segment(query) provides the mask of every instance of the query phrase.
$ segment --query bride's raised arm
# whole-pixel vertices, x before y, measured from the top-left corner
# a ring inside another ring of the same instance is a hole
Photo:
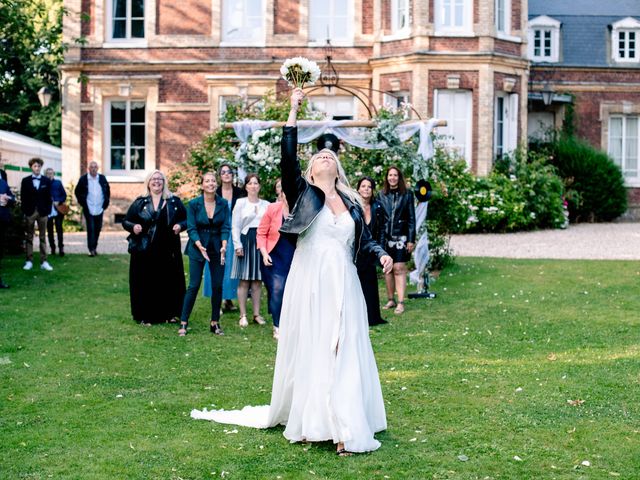
[[[304,98],[304,92],[299,88],[295,88],[292,92],[290,99],[291,103],[291,107],[286,125],[283,128],[283,134],[281,144],[281,161],[280,165],[281,171],[282,187],[290,207],[292,210],[300,194],[306,186],[306,182],[302,177],[300,165],[297,155],[297,113]]]

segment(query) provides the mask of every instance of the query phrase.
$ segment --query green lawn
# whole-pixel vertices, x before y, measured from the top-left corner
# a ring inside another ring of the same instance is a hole
[[[371,331],[387,408],[388,430],[378,435],[383,447],[374,453],[339,459],[330,444],[288,444],[280,427],[263,431],[190,420],[189,410],[213,405],[226,409],[269,402],[275,350],[270,328],[253,325],[241,332],[235,314],[222,317],[226,336],[214,337],[208,332],[206,299],[198,299],[189,336],[180,339],[173,324],[144,328],[130,320],[128,294],[128,256],[69,256],[53,259],[54,272],[21,271],[22,258],[5,258],[3,276],[12,289],[0,292],[0,439],[0,477],[4,479],[197,479],[216,478],[239,479],[555,479],[640,478],[640,262],[514,260],[462,258],[434,284],[438,299],[407,302],[407,314]]]

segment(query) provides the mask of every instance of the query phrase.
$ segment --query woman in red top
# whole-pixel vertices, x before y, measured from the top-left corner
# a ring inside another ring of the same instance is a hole
[[[268,206],[257,230],[257,246],[261,253],[263,261],[261,265],[262,278],[268,292],[268,310],[272,317],[274,326],[273,337],[277,340],[279,336],[279,322],[285,285],[295,250],[295,245],[289,238],[280,235],[279,231],[284,219],[290,214],[286,198],[283,192],[280,179],[278,179],[275,186],[277,198],[276,202]]]

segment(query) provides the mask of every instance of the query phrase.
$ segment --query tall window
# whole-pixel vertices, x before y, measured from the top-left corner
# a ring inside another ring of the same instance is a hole
[[[353,41],[353,15],[352,0],[309,0],[309,41],[312,43],[324,44],[328,37],[333,44],[351,44]]]
[[[471,167],[472,158],[471,153],[472,111],[472,92],[465,90],[435,90],[435,118],[447,120],[447,127],[443,127],[439,128],[439,133],[445,136],[447,145],[451,149],[466,160],[468,167]]]
[[[110,0],[111,12],[111,38],[115,40],[140,39],[144,39],[144,0]]]
[[[560,22],[547,16],[539,16],[529,22],[529,30],[528,34],[529,46],[529,56],[532,61],[554,63],[559,61],[560,41]]]
[[[632,17],[628,17],[612,24],[612,35],[611,39],[612,51],[612,56],[614,61],[623,62],[640,62],[640,54],[638,50],[638,43],[640,40],[640,21]]]
[[[265,10],[263,0],[223,0],[223,11],[222,40],[226,42],[237,42],[241,43],[264,42],[265,31],[264,24],[264,14]]]
[[[233,96],[219,96],[219,118],[224,118],[225,114],[229,108],[236,107],[241,109],[248,106],[254,107],[263,105],[261,101],[262,97],[254,96],[249,96],[245,97],[237,95]]]
[[[502,34],[506,35],[510,34],[511,26],[511,0],[495,0],[495,14],[496,30],[498,34]]]
[[[620,166],[627,183],[640,186],[640,174],[638,166],[638,157],[640,133],[640,123],[638,115],[616,115],[609,118],[609,141],[608,152],[616,164]]]
[[[512,152],[517,146],[518,107],[518,94],[511,94],[505,95],[501,94],[496,97],[495,108],[494,137],[494,151],[496,158],[500,158],[505,154]]]
[[[327,119],[338,120],[350,120],[354,118],[355,107],[354,106],[355,98],[350,96],[310,96],[309,100],[314,111],[318,111],[325,114]]]
[[[452,35],[461,34],[469,35],[472,34],[472,14],[473,4],[472,0],[435,0],[436,28],[436,34],[448,34]]]
[[[409,0],[392,0],[391,5],[391,28],[393,33],[402,33],[409,30],[409,16],[410,12],[409,7]]]
[[[408,91],[399,91],[391,93],[383,93],[383,105],[386,107],[396,109],[402,108],[403,104],[407,104],[410,103],[410,95]]]
[[[144,101],[110,101],[109,115],[108,122],[109,128],[107,141],[109,150],[109,164],[111,172],[120,172],[140,170],[145,170],[145,153],[146,139],[145,118],[146,106]]]

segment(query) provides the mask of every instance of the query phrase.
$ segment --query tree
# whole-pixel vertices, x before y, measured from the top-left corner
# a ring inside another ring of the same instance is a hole
[[[1,0],[0,8],[0,128],[20,133],[59,146],[61,142],[60,136],[61,126],[59,80],[58,68],[63,61],[65,48],[62,41],[62,20],[64,13],[63,0]],[[37,94],[40,89],[45,86],[52,92],[51,104],[45,108],[40,105]]]

